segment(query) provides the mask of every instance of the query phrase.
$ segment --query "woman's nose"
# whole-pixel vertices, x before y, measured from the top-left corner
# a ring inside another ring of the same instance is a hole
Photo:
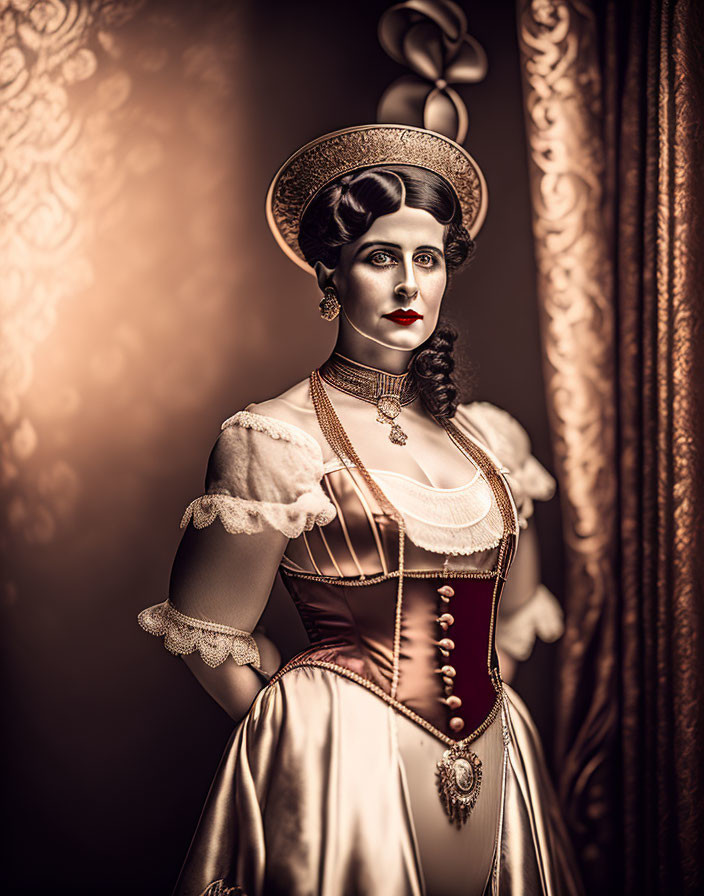
[[[419,291],[417,282],[414,275],[413,265],[412,260],[403,264],[403,276],[400,282],[395,286],[394,291],[396,295],[407,300],[413,300],[417,295]]]

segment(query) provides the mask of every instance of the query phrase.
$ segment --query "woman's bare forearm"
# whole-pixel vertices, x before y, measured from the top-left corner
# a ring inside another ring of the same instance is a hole
[[[176,610],[192,620],[197,627],[199,619],[207,626],[214,622],[240,633],[252,633],[259,650],[261,669],[267,678],[278,669],[281,661],[278,649],[257,625],[268,599],[277,570],[288,539],[278,531],[268,530],[253,534],[232,534],[217,522],[204,528],[189,527],[184,534],[174,561],[169,592],[170,599]],[[231,656],[214,668],[204,662],[197,650],[182,657],[190,670],[213,699],[236,721],[243,719],[266,680],[250,665],[238,665]]]
[[[184,661],[201,685],[235,722],[241,721],[248,711],[257,695],[266,682],[250,665],[237,665],[231,657],[216,668],[209,667],[202,659],[198,652],[183,656]],[[280,653],[274,643],[261,632],[256,629],[253,635],[259,649],[262,670],[269,678],[279,668],[281,661]]]

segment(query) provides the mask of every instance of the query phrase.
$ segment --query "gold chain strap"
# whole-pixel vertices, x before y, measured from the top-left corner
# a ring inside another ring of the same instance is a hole
[[[310,385],[312,401],[321,430],[331,448],[343,464],[348,460],[355,466],[379,504],[384,514],[395,521],[398,531],[398,567],[399,571],[394,624],[393,669],[391,696],[395,699],[398,687],[400,668],[400,650],[403,592],[405,541],[405,523],[400,513],[391,503],[367,470],[350,441],[330,401],[318,371],[314,370],[310,376]]]
[[[505,536],[511,535],[512,549],[506,552],[503,564],[499,564],[499,573],[505,578],[504,574],[509,565],[515,547],[517,528],[512,502],[507,486],[501,474],[487,455],[476,443],[469,438],[448,418],[436,418],[437,422],[444,427],[449,436],[459,449],[477,465],[488,479],[496,498],[502,518]]]
[[[384,514],[390,517],[397,523],[403,526],[403,519],[401,515],[388,499],[366,469],[349,439],[331,403],[319,373],[316,369],[310,376],[311,396],[320,427],[329,445],[344,465],[346,459],[356,466],[381,508]]]

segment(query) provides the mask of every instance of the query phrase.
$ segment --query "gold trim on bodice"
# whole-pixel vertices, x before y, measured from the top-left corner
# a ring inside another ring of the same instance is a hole
[[[306,653],[292,659],[271,678],[268,684],[272,685],[285,674],[295,669],[307,667],[316,667],[326,669],[349,679],[366,688],[424,729],[450,747],[458,743],[465,745],[470,743],[482,734],[489,726],[495,718],[501,707],[502,697],[502,684],[499,679],[495,685],[497,693],[496,699],[489,713],[479,726],[468,735],[459,740],[448,736],[406,705],[394,698],[380,687],[362,676],[336,663],[307,658]]]

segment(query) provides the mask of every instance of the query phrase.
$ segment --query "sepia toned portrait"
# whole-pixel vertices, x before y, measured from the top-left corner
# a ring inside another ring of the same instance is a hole
[[[4,639],[4,894],[175,896],[688,896],[704,890],[704,544],[704,302],[700,234],[704,211],[704,8],[695,0],[416,0],[325,3],[239,0],[9,0],[0,5],[0,173],[2,264],[0,381],[1,599]]]

